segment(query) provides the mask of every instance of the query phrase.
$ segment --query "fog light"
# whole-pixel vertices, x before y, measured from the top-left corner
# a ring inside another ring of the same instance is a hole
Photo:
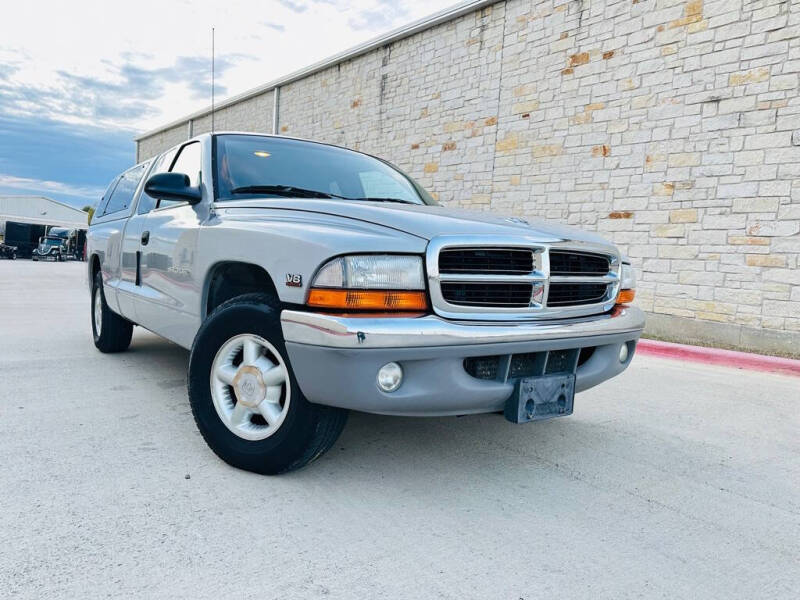
[[[377,376],[377,384],[380,389],[385,392],[393,392],[399,388],[403,379],[403,372],[401,366],[395,362],[389,362],[379,369]]]
[[[629,352],[627,343],[625,343],[620,347],[619,356],[619,360],[621,363],[625,363],[627,361]]]

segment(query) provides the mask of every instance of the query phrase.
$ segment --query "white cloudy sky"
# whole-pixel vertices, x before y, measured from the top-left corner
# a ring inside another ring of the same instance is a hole
[[[132,136],[210,104],[210,27],[216,27],[217,95],[220,99],[249,89],[456,3],[452,0],[353,0],[236,0],[193,2],[186,0],[93,1],[17,0],[4,6],[0,27],[0,194],[41,194],[77,204],[92,204],[112,176],[132,163],[134,155]]]

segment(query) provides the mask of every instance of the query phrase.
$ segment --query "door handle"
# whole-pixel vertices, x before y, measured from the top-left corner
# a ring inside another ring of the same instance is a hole
[[[150,233],[149,231],[144,231],[141,236],[141,243],[144,247],[145,246],[147,245],[149,241]]]

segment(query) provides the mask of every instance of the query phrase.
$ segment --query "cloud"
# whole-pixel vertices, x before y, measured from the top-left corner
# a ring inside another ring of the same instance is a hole
[[[93,94],[102,102],[102,95],[108,95],[120,100],[125,104],[130,105],[126,98],[134,97],[146,100],[156,100],[161,96],[165,86],[169,84],[186,84],[194,93],[194,97],[200,99],[210,96],[211,80],[211,57],[193,56],[179,56],[172,66],[159,68],[147,68],[128,63],[118,68],[116,82],[92,77],[74,75],[64,71],[57,72],[72,92],[77,95],[82,91]],[[237,54],[216,56],[214,62],[215,78],[222,78],[228,70],[249,57]],[[215,94],[227,94],[227,87],[215,81]]]
[[[7,188],[15,190],[34,191],[43,195],[53,194],[77,197],[84,199],[95,199],[102,196],[104,189],[100,187],[75,186],[61,182],[45,180],[26,178],[0,173],[0,188]]]
[[[278,3],[292,11],[297,13],[301,13],[305,12],[308,8],[306,4],[292,0],[278,0]]]
[[[283,25],[276,23],[265,21],[263,21],[262,24],[267,27],[275,30],[280,32],[284,32],[285,31],[285,27]]]
[[[36,85],[20,83],[11,79],[17,67],[10,65],[0,65],[0,104],[7,113],[23,116],[39,115],[55,120],[91,123],[134,123],[144,118],[157,116],[161,112],[158,106],[166,87],[177,84],[187,87],[190,97],[200,101],[211,96],[211,57],[193,56],[178,56],[170,67],[147,68],[128,61],[118,66],[106,60],[107,74],[103,77],[82,75],[62,69],[56,71],[54,82]],[[215,58],[215,94],[219,97],[228,94],[228,88],[218,82],[231,68],[252,57],[240,54],[225,54]]]
[[[370,8],[360,10],[356,15],[350,18],[348,22],[349,26],[355,30],[384,30],[396,24],[398,20],[408,18],[409,10],[400,3],[389,0],[378,0],[377,4]]]
[[[162,74],[168,82],[183,81],[194,94],[194,98],[200,99],[209,97],[211,92],[211,69],[210,60],[205,57],[179,57],[174,68],[165,70]],[[219,83],[218,79],[224,76],[225,72],[232,68],[240,61],[249,58],[242,55],[225,55],[215,57],[214,65],[215,75],[215,81],[214,90],[217,97],[228,93],[228,88]]]
[[[36,117],[1,115],[0,120],[0,138],[3,150],[0,154],[0,193],[22,193],[43,195],[74,204],[92,204],[97,201],[108,183],[113,177],[133,164],[136,146],[132,143],[133,130],[121,128],[109,129],[65,123]]]
[[[0,80],[7,80],[18,71],[18,67],[14,65],[8,64],[4,64],[0,63]]]

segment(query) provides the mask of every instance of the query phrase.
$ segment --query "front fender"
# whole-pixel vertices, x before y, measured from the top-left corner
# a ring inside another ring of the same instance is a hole
[[[384,226],[332,215],[299,211],[251,208],[231,208],[217,211],[217,215],[203,226],[198,246],[198,268],[203,281],[214,266],[220,262],[243,262],[256,265],[266,270],[275,284],[279,298],[283,302],[295,304],[305,303],[309,285],[313,276],[322,263],[337,255],[355,253],[406,253],[424,255],[427,241],[422,238]],[[296,285],[286,286],[287,275],[299,276],[299,287],[295,276],[292,281]]]

